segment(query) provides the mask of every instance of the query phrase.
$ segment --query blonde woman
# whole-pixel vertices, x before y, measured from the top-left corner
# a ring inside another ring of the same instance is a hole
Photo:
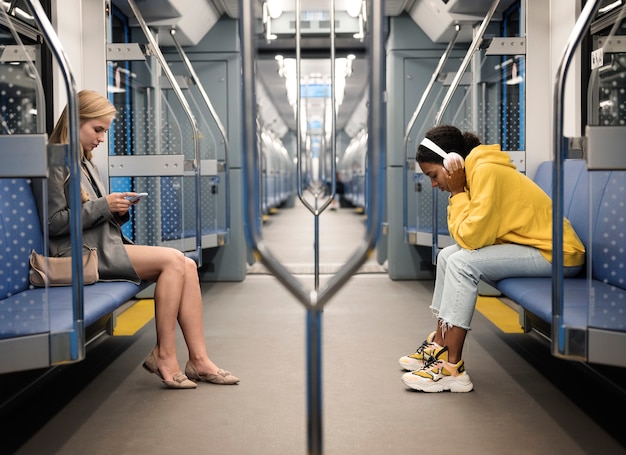
[[[99,172],[91,161],[93,151],[105,138],[116,115],[116,109],[105,97],[94,91],[82,90],[78,97],[79,119],[79,139],[81,151],[81,184],[83,243],[98,249],[100,281],[122,280],[138,283],[142,280],[156,281],[155,302],[156,345],[143,364],[145,369],[159,376],[167,387],[174,389],[196,388],[196,380],[220,384],[237,384],[240,380],[229,372],[217,367],[208,356],[204,338],[201,291],[195,262],[176,249],[157,246],[136,245],[123,235],[121,225],[128,221],[130,207],[139,201],[130,202],[127,197],[137,195],[133,192],[106,193]],[[48,225],[50,241],[50,254],[55,255],[70,248],[68,169],[63,166],[51,167],[48,183]],[[68,143],[68,117],[66,106],[49,138],[49,143]],[[180,326],[189,352],[189,357],[184,374],[180,369],[176,353],[176,338],[175,331],[177,321]]]

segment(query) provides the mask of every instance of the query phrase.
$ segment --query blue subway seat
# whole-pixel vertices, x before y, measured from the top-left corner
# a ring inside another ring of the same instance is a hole
[[[28,179],[18,178],[2,178],[0,182],[0,339],[52,332],[66,331],[72,328],[72,287],[35,288],[29,284],[29,259],[31,250],[43,252],[43,237],[35,199]],[[138,285],[127,282],[100,282],[83,287],[84,297],[83,319],[85,328],[113,312],[151,283],[145,282]]]
[[[564,279],[563,292],[563,323],[570,327],[584,328],[589,327],[619,331],[626,330],[626,214],[626,171],[587,171],[585,160],[565,160],[564,165],[564,214],[571,222],[586,248],[587,254],[587,265],[578,277]],[[495,284],[497,289],[524,309],[550,324],[552,320],[552,278],[507,278]],[[551,196],[552,190],[552,176],[553,162],[541,163],[534,180]]]

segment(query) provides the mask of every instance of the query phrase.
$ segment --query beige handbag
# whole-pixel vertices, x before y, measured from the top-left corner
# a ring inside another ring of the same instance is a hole
[[[71,257],[46,257],[32,250],[30,258],[30,262],[31,270],[29,276],[31,284],[35,286],[67,286],[72,284],[72,278]],[[99,277],[98,268],[98,260],[97,249],[83,245],[89,252],[83,255],[83,285],[92,284],[98,281]]]

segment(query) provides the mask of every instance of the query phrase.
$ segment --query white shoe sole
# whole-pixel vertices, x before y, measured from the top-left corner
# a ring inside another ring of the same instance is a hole
[[[424,366],[424,361],[421,361],[413,359],[407,356],[406,356],[399,358],[399,363],[402,368],[407,371],[416,371],[420,369]]]
[[[418,377],[409,373],[407,373],[402,376],[402,380],[405,385],[415,390],[431,393],[432,392],[442,392],[447,390],[460,393],[469,392],[473,389],[473,384],[467,374],[455,377],[443,377],[438,381],[434,381]]]

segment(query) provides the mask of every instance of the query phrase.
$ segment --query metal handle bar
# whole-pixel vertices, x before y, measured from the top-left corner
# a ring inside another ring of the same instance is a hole
[[[553,243],[552,280],[552,326],[551,330],[552,348],[553,355],[561,355],[565,353],[566,331],[563,325],[563,224],[564,208],[563,193],[564,189],[563,176],[563,162],[567,155],[567,138],[563,137],[563,117],[565,78],[575,51],[587,31],[601,1],[595,0],[586,3],[569,37],[556,73],[553,104],[554,112],[554,134],[553,138],[554,158],[552,190],[553,196]]]
[[[440,109],[437,114],[435,121],[434,126],[439,126],[442,120],[444,114],[460,82],[462,77],[466,70],[474,54],[482,42],[483,35],[497,8],[500,0],[495,0],[492,4],[475,35],[471,44],[445,96]],[[433,193],[433,221],[432,244],[432,263],[435,264],[438,250],[438,194],[435,190]]]
[[[163,70],[187,116],[192,128],[194,148],[194,153],[196,204],[195,208],[196,214],[196,250],[197,256],[196,260],[198,268],[202,266],[202,248],[201,243],[202,239],[201,220],[201,161],[199,151],[199,132],[196,120],[186,99],[182,91],[160,49],[157,42],[144,19],[141,13],[135,4],[134,0],[127,0],[145,36],[149,42]]]
[[[253,48],[255,27],[252,0],[239,0],[241,13],[239,30],[242,49],[243,94],[244,132],[243,137],[245,185],[245,201],[247,220],[245,227],[248,243],[253,247],[255,255],[267,268],[307,309],[307,356],[309,393],[308,398],[309,409],[308,432],[309,437],[308,452],[312,454],[320,454],[322,450],[321,415],[321,355],[320,324],[323,305],[328,301],[372,253],[379,233],[382,210],[381,203],[383,187],[382,176],[383,160],[381,151],[386,149],[384,137],[384,58],[383,13],[382,0],[374,0],[370,3],[371,33],[367,34],[372,52],[372,61],[370,67],[370,113],[368,121],[368,148],[369,184],[374,190],[368,192],[370,214],[368,218],[365,237],[354,254],[329,281],[324,288],[309,290],[275,259],[261,238],[259,222],[259,204],[249,202],[255,200],[254,190],[258,187],[259,172],[256,133],[256,104],[254,86],[254,63]],[[300,17],[300,5],[298,0],[295,13]],[[297,25],[296,38],[299,50],[298,31]],[[298,149],[298,159],[301,153]]]
[[[245,202],[247,219],[246,231],[250,245],[257,250],[257,256],[297,298],[307,305],[311,305],[319,308],[338,290],[337,286],[346,282],[349,278],[348,274],[354,272],[367,258],[372,251],[379,232],[381,216],[380,193],[383,188],[381,179],[382,157],[381,150],[385,149],[383,130],[384,122],[383,111],[384,75],[380,74],[384,64],[383,39],[382,26],[377,20],[382,22],[381,0],[374,0],[373,14],[378,16],[371,21],[372,29],[371,37],[374,43],[372,47],[372,65],[377,71],[370,68],[370,110],[368,142],[368,156],[371,187],[376,189],[369,192],[371,213],[368,219],[365,239],[355,256],[343,267],[325,289],[310,291],[291,275],[279,262],[274,259],[262,240],[260,233],[258,206],[252,203]],[[254,62],[252,48],[254,38],[251,5],[251,0],[240,0],[242,4],[241,26],[240,31],[242,46],[243,86],[243,101],[242,112],[246,113],[244,120],[245,125],[243,146],[245,151],[244,159],[246,164],[245,181],[246,189],[245,194],[251,201],[255,197],[254,192],[258,185],[258,162],[256,134],[256,108],[254,84]]]
[[[26,0],[41,31],[47,43],[58,63],[63,76],[67,93],[68,135],[68,145],[66,163],[69,169],[69,204],[70,208],[81,207],[80,190],[80,162],[78,93],[76,87],[76,83],[63,47],[55,31],[39,1]],[[70,225],[72,260],[72,296],[74,317],[72,330],[69,335],[71,360],[78,360],[84,358],[85,354],[83,273],[82,254],[82,226],[80,210],[70,210]]]
[[[420,99],[420,100],[407,125],[404,140],[404,146],[405,154],[406,156],[407,145],[410,133],[427,99],[449,56],[458,38],[461,27],[458,23],[455,27],[455,32],[452,38],[444,52],[440,58],[436,67],[432,74],[428,84]]]
[[[403,188],[404,196],[403,200],[405,201],[403,213],[403,226],[408,227],[408,216],[407,203],[408,199],[407,192],[407,161],[408,145],[410,134],[423,107],[434,86],[434,85],[450,55],[453,48],[457,40],[461,27],[458,23],[455,27],[455,32],[451,40],[440,58],[422,95],[414,112],[407,125],[405,135],[403,140],[404,160],[404,170],[403,177],[404,183]]]
[[[484,33],[498,6],[500,0],[495,0],[492,4],[475,35],[471,44],[445,96],[440,109],[436,117],[434,126],[440,125],[443,116],[450,102],[452,97],[458,86],[474,54],[481,44]]]
[[[336,192],[336,135],[335,131],[336,123],[336,102],[335,53],[335,5],[334,0],[330,0],[330,32],[331,96],[332,109],[331,124],[331,194],[318,208],[318,193],[315,193],[315,206],[313,206],[304,198],[301,185],[302,179],[302,152],[301,148],[302,138],[302,127],[300,118],[301,102],[301,6],[300,0],[296,0],[296,80],[298,85],[296,95],[297,162],[298,164],[296,169],[298,186],[297,187],[298,196],[303,205],[314,215],[314,248],[314,281],[315,289],[319,289],[319,215],[331,204]]]
[[[315,206],[311,205],[303,196],[302,183],[302,150],[301,146],[302,142],[301,109],[301,92],[300,88],[301,74],[301,0],[296,0],[296,80],[298,84],[296,94],[296,146],[297,166],[296,171],[297,193],[300,200],[307,209],[316,216],[327,208],[336,194],[336,142],[335,138],[336,134],[335,130],[336,126],[336,115],[331,116],[331,190],[330,197],[323,203],[321,207],[317,206],[318,193],[314,191],[316,202]],[[332,109],[335,114],[336,106],[335,59],[335,9],[334,0],[330,0],[330,50],[331,54],[330,58],[331,68],[331,95]],[[318,283],[318,275],[319,263],[317,259],[315,262],[315,269],[316,283]]]
[[[173,28],[169,30],[171,38],[188,71],[201,94],[203,100],[207,106],[215,122],[224,141],[225,155],[225,187],[228,192],[230,188],[229,157],[229,145],[226,131],[204,88],[202,83],[188,57],[178,42],[175,37],[175,29]],[[230,204],[227,200],[225,211],[225,215],[227,226],[225,227],[230,228]]]

